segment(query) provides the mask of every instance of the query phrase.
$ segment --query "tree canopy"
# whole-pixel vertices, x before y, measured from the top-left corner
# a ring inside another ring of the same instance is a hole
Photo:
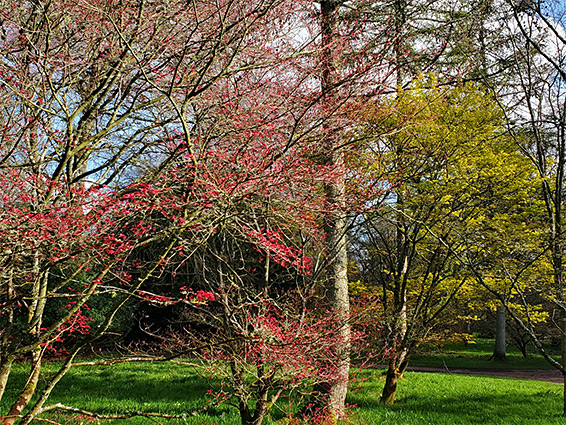
[[[340,420],[346,413],[345,401],[352,357],[374,340],[390,365],[382,401],[394,402],[396,381],[403,373],[414,350],[433,333],[502,304],[524,332],[544,351],[537,327],[560,315],[563,361],[548,360],[563,372],[566,368],[563,202],[565,145],[564,118],[564,27],[558,2],[493,1],[454,2],[305,0],[133,1],[2,0],[0,6],[0,402],[4,397],[15,362],[28,362],[29,374],[0,418],[3,424],[28,424],[60,405],[48,403],[54,387],[85,351],[118,343],[130,355],[117,361],[182,358],[221,380],[217,392],[239,411],[243,425],[261,425],[273,404],[294,397],[306,405],[301,414]],[[62,361],[57,372],[45,375],[43,361],[57,355]]]

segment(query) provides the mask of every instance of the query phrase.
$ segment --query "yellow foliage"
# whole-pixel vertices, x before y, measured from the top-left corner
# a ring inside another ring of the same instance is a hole
[[[477,343],[474,340],[472,335],[468,333],[458,333],[452,332],[448,330],[445,330],[441,332],[434,333],[422,339],[420,343],[424,343],[430,348],[443,348],[447,344],[463,343],[466,345],[472,345]]]
[[[376,207],[367,218],[385,234],[389,231],[392,239],[402,234],[403,240],[415,241],[415,251],[410,258],[405,276],[400,276],[402,267],[393,263],[406,254],[395,251],[401,244],[385,247],[373,246],[365,251],[380,268],[375,286],[355,282],[351,283],[352,294],[388,289],[381,295],[391,306],[391,301],[406,299],[409,311],[417,311],[421,318],[411,318],[431,324],[424,318],[443,313],[438,319],[446,323],[458,320],[477,320],[479,310],[495,309],[498,303],[486,289],[478,285],[475,275],[467,267],[469,260],[480,265],[486,286],[512,300],[519,293],[532,293],[549,284],[552,266],[547,256],[541,255],[541,242],[544,238],[544,205],[539,195],[541,180],[532,164],[518,149],[517,140],[511,138],[505,128],[503,111],[479,85],[463,84],[456,87],[439,87],[433,74],[421,77],[407,89],[400,89],[395,96],[367,107],[355,135],[360,144],[357,154],[350,158],[350,166],[356,169],[354,183],[369,187],[378,183],[383,190],[376,199],[368,199],[368,205]],[[542,312],[533,307],[530,313],[535,320],[547,320]],[[455,301],[455,309],[442,307],[449,300]]]

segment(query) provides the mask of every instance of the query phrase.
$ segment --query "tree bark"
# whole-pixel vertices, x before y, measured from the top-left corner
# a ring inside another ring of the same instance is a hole
[[[386,375],[386,379],[384,388],[381,397],[380,402],[386,404],[390,405],[394,404],[396,395],[397,385],[398,380],[401,376],[400,372],[396,366],[395,362],[390,362]]]
[[[7,385],[8,379],[10,375],[12,365],[16,357],[10,356],[3,356],[0,360],[0,399],[1,401],[4,392]]]
[[[41,359],[42,355],[40,347],[32,353],[33,359],[30,373],[24,387],[21,392],[16,401],[12,406],[7,416],[3,420],[2,425],[13,425],[27,406],[31,398],[34,394],[39,380],[41,369]]]
[[[563,308],[561,311],[560,325],[561,331],[561,350],[560,348],[561,356],[561,362],[563,378],[563,389],[564,393],[563,400],[563,416],[566,416],[566,312]]]
[[[407,368],[409,361],[409,357],[410,349],[404,349],[397,355],[389,360],[385,383],[380,400],[381,403],[392,405],[395,401],[398,380],[403,377],[403,375]]]
[[[492,359],[499,360],[505,360],[506,356],[506,319],[506,311],[504,306],[498,306],[496,313],[496,333],[494,349]]]
[[[322,38],[321,76],[322,109],[329,115],[323,128],[323,148],[326,153],[325,164],[335,170],[336,177],[325,184],[325,192],[328,205],[328,211],[325,218],[325,226],[326,246],[328,262],[326,278],[326,299],[333,308],[338,327],[339,340],[336,346],[337,376],[328,386],[327,407],[332,420],[340,419],[344,414],[350,367],[350,341],[351,333],[349,321],[350,308],[348,292],[347,261],[345,196],[344,152],[339,148],[340,144],[335,132],[337,126],[332,123],[331,115],[336,107],[337,101],[335,92],[338,82],[335,59],[337,46],[336,23],[339,2],[333,0],[320,1],[321,34]]]
[[[256,394],[256,405],[253,414],[252,413],[245,397],[240,397],[238,403],[241,420],[242,425],[261,425],[268,411],[268,391],[267,387],[261,386]]]

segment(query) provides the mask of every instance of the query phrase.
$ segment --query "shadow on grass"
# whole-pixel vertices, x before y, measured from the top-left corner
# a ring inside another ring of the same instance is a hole
[[[214,397],[208,392],[212,387],[211,382],[197,374],[192,368],[166,363],[143,363],[100,367],[79,367],[71,370],[55,388],[47,404],[58,402],[67,405],[102,414],[134,412],[139,411],[175,414],[190,414],[205,410],[207,417],[232,416],[238,413],[226,406],[215,406]],[[22,364],[16,367],[10,379],[6,398],[0,407],[5,410],[10,402],[14,401],[18,390],[25,381],[27,366]],[[139,423],[131,419],[123,423]],[[55,371],[54,364],[49,369]]]
[[[70,373],[66,376],[52,396],[53,399],[62,399],[69,398],[70,394],[77,394],[72,398],[94,400],[98,408],[105,406],[100,406],[99,400],[108,400],[110,410],[117,405],[168,407],[176,406],[198,410],[204,406],[211,397],[206,393],[211,387],[208,381],[191,370],[184,371],[178,367],[171,367],[171,371],[167,371],[167,365],[158,365],[157,369],[153,366],[146,369],[143,365],[139,365],[133,370],[112,370],[111,368],[100,371],[90,371],[86,367],[79,373]]]

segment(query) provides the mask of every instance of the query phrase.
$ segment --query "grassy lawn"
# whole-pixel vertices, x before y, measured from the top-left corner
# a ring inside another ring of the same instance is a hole
[[[350,402],[358,405],[353,423],[367,425],[379,424],[388,425],[478,425],[527,425],[566,424],[566,419],[560,415],[562,408],[562,385],[539,382],[477,376],[408,372],[398,386],[398,395],[396,404],[392,406],[381,405],[378,398],[384,381],[372,378],[368,372],[363,372],[368,381],[360,385],[359,389],[353,388],[348,397]]]
[[[192,412],[201,410],[211,398],[206,391],[211,388],[208,382],[186,367],[170,363],[155,363],[141,362],[114,365],[110,366],[80,367],[72,369],[63,379],[53,392],[50,398],[51,403],[59,403],[102,414],[123,414],[136,411],[186,415],[186,419],[167,420],[157,419],[158,423],[175,424],[206,424],[225,425],[238,424],[238,416],[235,409],[222,405],[208,409],[205,413],[191,417]],[[85,419],[77,419],[77,415],[62,412],[57,414],[50,414],[46,417],[66,425],[79,425],[91,423]],[[94,421],[95,424],[151,424],[156,422],[146,418],[139,417],[116,421]],[[10,380],[22,382],[25,378],[23,365],[18,365]],[[7,398],[13,400],[15,396],[9,384]],[[6,411],[6,405],[1,405],[2,410]],[[55,365],[48,365],[53,370]]]
[[[475,338],[472,344],[465,344],[461,342],[447,345],[441,348],[424,346],[419,349],[419,353],[411,358],[410,364],[414,366],[423,366],[445,368],[466,368],[489,369],[527,370],[550,369],[553,368],[541,355],[537,353],[535,348],[530,347],[529,358],[524,358],[518,349],[510,345],[507,348],[506,359],[502,361],[498,361],[490,360],[494,346],[494,340]],[[554,355],[557,348],[549,347],[548,352]],[[559,356],[556,356],[557,361]]]
[[[560,416],[562,405],[562,386],[557,384],[480,376],[407,372],[399,384],[397,402],[393,407],[379,404],[379,398],[384,381],[381,370],[364,370],[358,372],[348,397],[349,404],[357,405],[348,424],[453,425],[490,424],[494,425],[529,424],[566,424],[566,419]],[[235,425],[240,423],[236,409],[226,405],[215,406],[196,416],[189,415],[204,408],[211,396],[206,394],[211,384],[185,366],[168,363],[119,364],[111,367],[84,367],[73,369],[63,380],[51,397],[52,401],[101,413],[123,413],[137,411],[188,414],[187,418],[170,420],[138,418],[112,422],[130,425],[160,423],[171,425],[178,424],[201,425]],[[425,351],[415,359],[414,364],[427,366],[470,367],[487,367],[494,363],[497,368],[534,369],[544,366],[542,359],[534,357],[525,361],[520,356],[510,355],[507,361],[500,363],[487,360],[491,352],[490,341],[479,341],[477,345],[447,347],[443,350]],[[62,425],[80,425],[89,423],[86,419],[65,413],[48,416]],[[282,413],[276,411],[263,423],[270,425],[287,423]],[[12,382],[24,380],[24,365],[18,365]],[[93,422],[108,425],[107,421]],[[12,399],[16,394],[9,391]]]

